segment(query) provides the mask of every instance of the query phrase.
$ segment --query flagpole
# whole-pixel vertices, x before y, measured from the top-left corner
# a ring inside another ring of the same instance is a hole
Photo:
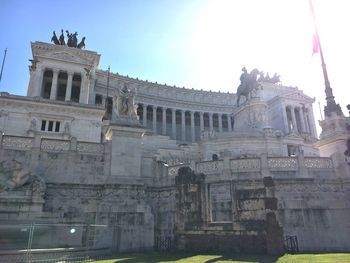
[[[315,15],[313,7],[312,0],[309,0],[310,8],[313,18],[315,31],[316,39],[316,44],[317,44],[321,59],[321,64],[323,72],[325,84],[325,88],[326,100],[327,103],[324,109],[325,116],[330,116],[332,112],[334,112],[338,115],[343,115],[341,108],[338,103],[336,104],[332,90],[329,80],[326,65],[324,59],[323,52],[321,46]]]
[[[105,107],[107,111],[108,109],[108,95],[109,85],[110,71],[110,66],[108,66],[107,82],[107,91],[106,100]]]
[[[7,52],[7,48],[5,48],[4,55],[3,59],[2,64],[0,75],[0,82],[1,82],[3,70],[4,65],[6,57]]]

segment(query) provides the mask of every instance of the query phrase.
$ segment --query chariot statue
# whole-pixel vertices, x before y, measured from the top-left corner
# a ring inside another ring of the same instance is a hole
[[[237,91],[237,106],[238,108],[241,96],[244,96],[247,102],[252,96],[252,92],[258,90],[261,85],[257,80],[257,76],[261,74],[257,68],[253,69],[250,73],[246,73],[248,72],[244,66],[242,69],[243,72],[240,77],[241,84],[238,86]]]

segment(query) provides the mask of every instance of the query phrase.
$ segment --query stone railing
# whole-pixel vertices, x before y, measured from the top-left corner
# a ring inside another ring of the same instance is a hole
[[[101,154],[104,153],[104,146],[103,144],[95,143],[82,142],[78,142],[77,145],[77,151],[80,152],[97,153]]]
[[[306,157],[302,156],[296,157],[265,157],[267,156],[259,158],[252,158],[232,159],[225,161],[221,160],[217,161],[208,161],[195,163],[196,173],[203,173],[207,175],[214,174],[223,174],[223,170],[230,171],[233,175],[234,173],[255,172],[267,171],[276,172],[295,172],[299,171],[301,176],[307,176],[307,170],[322,170],[329,171],[334,168],[333,162],[331,158],[319,157]],[[168,176],[176,176],[179,168],[187,165],[177,165],[168,167]]]
[[[247,158],[245,159],[238,159],[230,160],[230,162],[231,170],[234,172],[247,171],[260,171],[261,166],[261,162],[259,158]]]
[[[70,139],[72,140],[66,140],[49,138],[31,137],[18,136],[0,135],[0,148],[6,149],[21,150],[30,150],[34,148],[39,149],[46,152],[55,152],[72,151],[76,151],[80,153],[95,154],[104,154],[104,145],[99,143],[85,142],[77,142],[75,138]]]
[[[297,170],[298,168],[298,162],[297,158],[291,157],[275,157],[271,158],[268,158],[268,168],[272,170],[277,170],[281,171],[290,170]]]
[[[223,161],[207,161],[209,162],[205,162],[197,163],[196,166],[196,172],[201,173],[214,173],[221,172],[223,169],[224,168]]]
[[[333,164],[332,159],[323,157],[305,157],[304,163],[306,168],[313,169],[332,169],[334,168]]]
[[[70,141],[66,140],[48,139],[42,139],[41,141],[40,148],[41,150],[46,151],[68,151],[70,148]]]
[[[2,149],[3,148],[7,149],[11,149],[30,150],[32,147],[34,138],[28,137],[15,136],[11,136],[3,135],[0,141]]]

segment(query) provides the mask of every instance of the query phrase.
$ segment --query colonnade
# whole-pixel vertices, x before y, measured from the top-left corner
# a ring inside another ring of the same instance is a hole
[[[83,74],[71,71],[63,71],[56,68],[49,69],[48,67],[44,69],[38,69],[36,73],[39,85],[33,85],[32,89],[37,89],[33,91],[32,96],[40,96],[47,99],[54,100],[69,101],[73,101],[82,103],[85,99],[81,97],[83,93],[81,89],[85,81],[85,77],[81,78]]]
[[[156,134],[167,135],[176,140],[186,142],[194,142],[199,140],[201,132],[206,131],[214,131],[218,132],[231,131],[233,130],[233,118],[231,113],[220,113],[201,111],[197,111],[164,107],[160,106],[143,104],[138,104],[138,113],[141,122],[144,126],[153,130]]]
[[[312,113],[312,111],[305,107],[295,106],[291,105],[287,105],[284,110],[283,115],[284,113],[284,122],[285,128],[287,132],[292,132],[301,134],[303,133],[312,135],[313,137],[317,137],[315,129],[315,127],[311,124],[314,123],[314,119]]]

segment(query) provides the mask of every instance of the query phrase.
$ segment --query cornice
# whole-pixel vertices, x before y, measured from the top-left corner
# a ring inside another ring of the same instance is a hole
[[[105,110],[104,108],[92,105],[73,103],[75,102],[70,102],[56,101],[45,99],[38,97],[33,98],[31,97],[12,95],[0,95],[0,106],[10,106],[16,104],[16,107],[23,107],[28,106],[32,108],[40,107],[40,111],[43,111],[43,108],[50,109],[56,112],[67,112],[71,113],[73,112],[77,113],[86,114],[90,116],[94,115],[99,116],[103,116]]]

